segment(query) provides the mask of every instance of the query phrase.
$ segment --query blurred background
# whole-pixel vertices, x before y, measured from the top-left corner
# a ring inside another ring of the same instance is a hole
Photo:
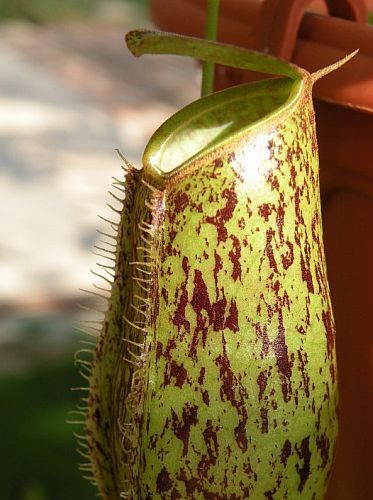
[[[97,493],[79,474],[77,463],[83,461],[76,452],[73,432],[80,430],[66,423],[79,395],[69,389],[85,384],[74,365],[74,355],[82,338],[73,328],[82,318],[77,303],[87,305],[90,296],[79,291],[79,287],[92,290],[92,270],[98,258],[91,252],[99,237],[95,229],[106,230],[105,223],[96,217],[98,213],[106,217],[110,212],[105,207],[112,176],[121,177],[122,173],[115,148],[119,148],[131,162],[139,166],[145,143],[158,126],[178,108],[199,96],[199,70],[193,61],[164,57],[136,59],[128,53],[123,40],[124,33],[131,29],[150,26],[146,0],[105,0],[0,0],[0,233],[0,429],[0,500],[91,500]]]

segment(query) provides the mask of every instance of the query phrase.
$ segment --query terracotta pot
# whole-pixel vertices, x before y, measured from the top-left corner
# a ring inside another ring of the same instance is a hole
[[[373,485],[371,451],[373,444],[371,425],[373,421],[373,365],[372,361],[373,343],[371,332],[370,313],[373,308],[372,282],[373,268],[370,257],[373,246],[373,162],[372,158],[373,118],[373,28],[367,24],[367,5],[373,12],[373,1],[335,0],[327,2],[330,12],[341,18],[325,15],[325,2],[278,0],[221,0],[221,13],[219,25],[219,40],[226,42],[267,51],[291,60],[309,71],[313,71],[331,63],[359,47],[360,52],[349,65],[320,81],[315,88],[316,108],[321,169],[321,191],[323,203],[323,219],[328,271],[337,326],[337,350],[340,386],[340,435],[335,467],[330,486],[328,498],[334,500],[357,500],[370,498]],[[160,29],[203,37],[206,0],[151,0],[153,19]],[[251,73],[218,67],[217,72],[217,88],[223,88],[259,77]],[[304,13],[306,5],[320,13]]]

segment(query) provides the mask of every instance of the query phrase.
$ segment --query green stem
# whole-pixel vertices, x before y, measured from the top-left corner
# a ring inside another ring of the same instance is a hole
[[[205,39],[213,41],[217,39],[219,8],[220,0],[208,0],[207,13],[206,18]],[[201,96],[205,96],[213,92],[214,82],[214,77],[215,67],[214,63],[205,61],[203,64],[202,73]]]

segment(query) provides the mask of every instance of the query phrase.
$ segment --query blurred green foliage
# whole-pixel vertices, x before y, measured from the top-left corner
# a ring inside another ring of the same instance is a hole
[[[30,373],[23,375],[0,377],[1,406],[0,417],[1,439],[0,444],[1,456],[0,479],[0,500],[90,500],[95,497],[96,491],[81,477],[77,464],[85,460],[75,452],[76,445],[73,431],[80,432],[79,426],[66,424],[69,418],[68,411],[74,409],[79,394],[69,389],[82,385],[82,380],[73,364],[71,358],[58,366],[54,365],[36,369]]]
[[[0,20],[11,19],[22,19],[38,23],[43,23],[53,21],[57,21],[83,18],[89,16],[94,15],[100,3],[103,3],[107,0],[15,0],[0,0]],[[142,8],[147,5],[148,0],[117,0],[118,3],[133,3],[137,6]]]
[[[0,14],[1,18],[19,18],[37,22],[44,22],[52,20],[56,20],[62,18],[72,18],[87,15],[93,12],[97,4],[98,0],[31,0],[0,0]]]

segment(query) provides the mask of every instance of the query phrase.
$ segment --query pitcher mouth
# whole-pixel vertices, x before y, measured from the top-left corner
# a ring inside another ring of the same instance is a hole
[[[200,158],[237,141],[249,133],[255,133],[274,126],[283,120],[292,111],[304,94],[307,80],[311,80],[307,72],[303,77],[295,80],[288,78],[273,78],[254,82],[227,89],[197,100],[180,110],[159,127],[150,139],[143,156],[143,166],[145,176],[150,178],[158,184],[178,174]]]

